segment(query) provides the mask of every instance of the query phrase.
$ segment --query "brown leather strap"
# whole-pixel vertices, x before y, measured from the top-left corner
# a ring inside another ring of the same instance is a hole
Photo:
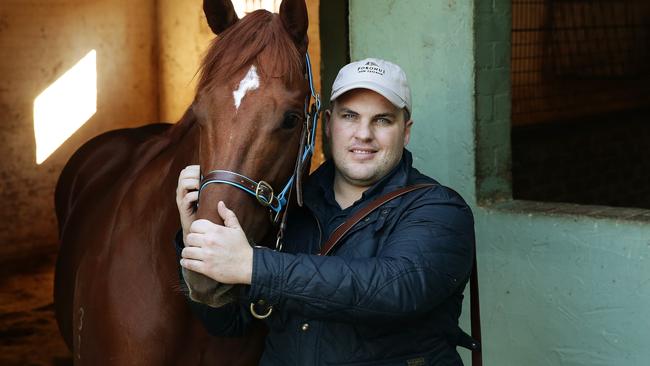
[[[201,191],[207,184],[222,182],[228,182],[232,183],[236,186],[241,186],[251,191],[254,195],[259,196],[258,200],[263,204],[262,199],[271,206],[276,207],[279,205],[277,198],[274,194],[273,189],[267,182],[262,181],[258,182],[254,181],[247,177],[233,172],[222,170],[216,170],[210,172],[202,178],[200,185]]]
[[[351,228],[377,208],[394,199],[409,192],[423,188],[432,186],[435,184],[418,184],[416,185],[408,186],[388,193],[372,201],[365,207],[361,209],[339,226],[335,230],[328,239],[325,244],[323,244],[320,251],[320,255],[328,255],[334,247],[347,233]]]
[[[395,198],[416,190],[428,187],[434,186],[434,184],[417,184],[396,190],[379,197],[357,212],[336,229],[321,248],[320,255],[328,255],[332,250],[349,231],[355,225],[376,209]],[[469,346],[472,351],[472,366],[482,366],[482,354],[481,337],[480,314],[476,250],[474,246],[473,268],[470,277],[470,310],[472,342]]]
[[[472,366],[482,366],[482,346],[481,333],[480,314],[479,293],[478,282],[476,245],[474,247],[474,255],[473,266],[470,278],[470,305],[471,333],[473,342],[477,342],[472,353]]]

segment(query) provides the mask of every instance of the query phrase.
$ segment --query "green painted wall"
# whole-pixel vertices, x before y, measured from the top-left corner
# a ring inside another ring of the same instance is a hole
[[[591,218],[583,214],[567,214],[572,206],[550,205],[546,208],[554,207],[557,213],[543,212],[531,213],[529,206],[518,209],[479,209],[477,217],[477,233],[479,240],[480,281],[484,336],[490,343],[485,345],[488,365],[648,365],[650,353],[646,343],[650,336],[650,269],[648,262],[650,251],[650,228],[648,224],[605,218]]]
[[[414,153],[417,168],[458,190],[474,208],[476,221],[485,365],[648,365],[650,348],[645,345],[650,335],[650,211],[642,210],[512,201],[509,176],[509,0],[408,0],[350,0],[350,51],[352,60],[373,56],[389,59],[403,66],[413,88],[415,128],[410,148]],[[461,322],[469,329],[465,313]]]
[[[471,2],[466,1],[411,0],[407,1],[371,0],[350,0],[350,47],[351,59],[356,60],[368,57],[379,57],[395,62],[403,67],[411,84],[414,109],[413,118],[415,122],[410,148],[414,155],[416,163],[425,173],[435,176],[443,183],[454,182],[454,188],[466,196],[474,196],[474,145],[472,136],[473,124],[473,91],[472,18],[467,16],[472,10]]]

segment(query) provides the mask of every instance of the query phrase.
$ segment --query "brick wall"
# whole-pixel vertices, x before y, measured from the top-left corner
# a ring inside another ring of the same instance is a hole
[[[475,104],[477,149],[476,153],[477,195],[478,201],[491,201],[510,198],[510,89],[511,5],[510,0],[480,0],[475,2],[475,70],[476,84],[475,88],[476,100]]]

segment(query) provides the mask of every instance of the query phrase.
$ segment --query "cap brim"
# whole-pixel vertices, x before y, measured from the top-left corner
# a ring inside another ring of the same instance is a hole
[[[368,89],[378,93],[384,97],[394,105],[399,108],[404,108],[409,109],[405,101],[396,94],[390,90],[376,83],[368,81],[359,81],[348,84],[332,92],[330,100],[331,103],[333,101],[343,94],[351,90],[356,89]]]

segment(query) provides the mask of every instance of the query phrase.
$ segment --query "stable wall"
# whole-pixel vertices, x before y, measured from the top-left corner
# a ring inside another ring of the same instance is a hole
[[[352,0],[350,4],[350,47],[352,60],[373,56],[383,57],[401,64],[410,78],[413,93],[415,122],[410,147],[414,154],[416,167],[459,191],[472,206],[475,214],[483,333],[483,357],[485,366],[558,365],[646,365],[650,352],[643,342],[650,337],[650,276],[648,261],[650,254],[650,212],[646,210],[529,202],[513,200],[510,185],[510,94],[509,65],[510,0],[442,1],[416,0],[400,2],[388,0]],[[465,301],[462,323],[469,331],[469,301]],[[468,351],[461,351],[466,363],[470,365]]]
[[[154,0],[129,1],[125,0],[67,0],[40,2],[17,0],[3,0],[0,4],[0,54],[0,119],[3,127],[0,133],[0,259],[12,258],[16,255],[29,255],[39,251],[56,249],[57,233],[53,202],[54,186],[62,167],[71,155],[83,142],[107,130],[140,125],[157,120],[157,91]],[[33,112],[34,99],[92,49],[97,51],[97,112],[55,152],[40,165],[36,163]]]
[[[157,38],[159,43],[159,86],[160,117],[162,121],[171,122],[178,121],[192,102],[199,76],[198,71],[203,54],[215,36],[207,24],[200,1],[187,1],[159,0],[157,11],[159,22]]]

